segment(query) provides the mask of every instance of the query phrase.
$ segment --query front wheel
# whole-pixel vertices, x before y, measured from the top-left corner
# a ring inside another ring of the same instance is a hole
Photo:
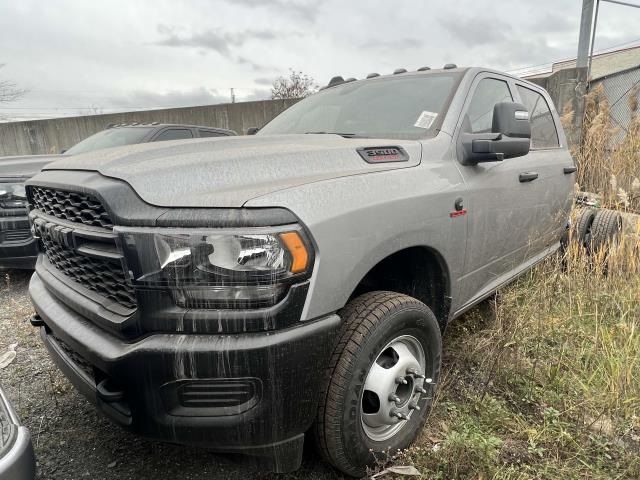
[[[343,323],[335,349],[324,377],[315,428],[316,443],[323,457],[340,470],[350,475],[361,476],[366,473],[366,467],[376,461],[409,446],[424,425],[432,401],[441,365],[441,337],[439,325],[434,315],[427,306],[412,297],[392,292],[379,291],[365,294],[351,301],[341,313]]]

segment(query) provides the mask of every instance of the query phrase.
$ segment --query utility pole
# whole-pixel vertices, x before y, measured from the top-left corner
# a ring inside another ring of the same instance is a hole
[[[576,65],[577,68],[587,68],[589,63],[589,58],[590,46],[592,35],[593,22],[594,0],[583,0],[581,19],[579,37],[578,49]]]
[[[600,1],[635,8],[640,8],[640,4],[617,0],[583,0],[578,50],[576,65],[577,68],[583,67],[587,67],[587,82],[589,79],[593,56]],[[594,13],[594,1],[595,3],[595,16]]]
[[[231,103],[235,103],[235,97],[234,88],[231,88],[230,91],[231,99]]]

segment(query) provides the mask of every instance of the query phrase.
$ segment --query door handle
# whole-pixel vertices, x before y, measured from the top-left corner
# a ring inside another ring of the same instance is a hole
[[[536,172],[524,172],[519,174],[519,180],[521,183],[526,182],[530,182],[538,178],[539,174]]]
[[[577,171],[577,167],[573,166],[569,166],[571,167],[564,167],[563,169],[563,173],[565,174],[569,174],[574,173]]]

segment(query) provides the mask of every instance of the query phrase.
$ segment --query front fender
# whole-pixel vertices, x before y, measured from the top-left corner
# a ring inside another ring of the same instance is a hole
[[[456,279],[462,270],[466,240],[466,217],[451,218],[449,214],[463,186],[456,166],[443,162],[423,165],[403,170],[355,176],[314,183],[276,193],[250,201],[246,206],[283,206],[294,212],[308,228],[315,242],[316,258],[309,293],[303,313],[303,320],[312,319],[343,307],[362,278],[379,262],[391,254],[410,247],[425,246],[439,253],[450,271],[452,297],[456,292]]]

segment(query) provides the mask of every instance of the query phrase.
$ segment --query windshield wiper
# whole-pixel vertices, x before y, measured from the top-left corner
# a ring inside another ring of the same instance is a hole
[[[317,131],[313,131],[311,132],[305,132],[305,134],[330,134],[337,135],[341,136],[345,138],[367,138],[367,137],[353,133],[343,133],[335,132]]]

